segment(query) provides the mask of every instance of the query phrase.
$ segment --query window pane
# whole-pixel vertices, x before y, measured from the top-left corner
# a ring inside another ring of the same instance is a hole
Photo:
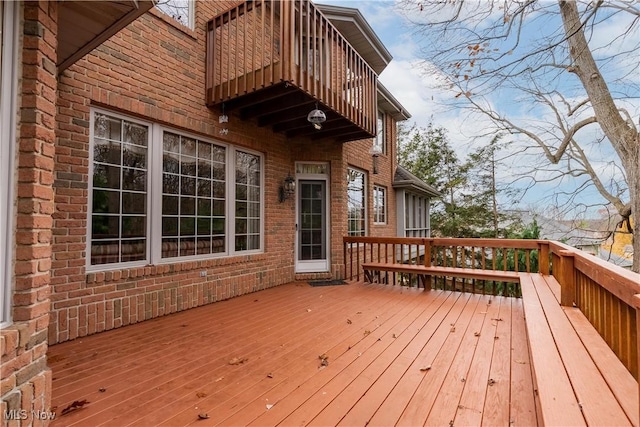
[[[116,191],[102,190],[94,189],[93,194],[93,214],[102,213],[109,213],[118,214],[120,206],[120,192]]]
[[[163,135],[164,161],[163,170],[175,171],[175,174],[164,174],[163,183],[163,237],[180,236],[176,241],[162,239],[167,243],[162,252],[162,258],[208,254],[225,252],[225,232],[226,228],[225,207],[226,179],[225,175],[226,149],[208,142],[165,131]],[[176,245],[176,249],[169,246]]]
[[[363,172],[353,169],[348,169],[347,178],[347,199],[348,211],[347,215],[348,219],[348,235],[353,236],[365,236],[365,226],[366,223],[365,218],[366,213],[365,206],[366,195],[365,190],[365,176]]]
[[[93,184],[93,188],[108,188],[119,189],[121,181],[121,168],[117,166],[112,166],[101,164],[94,163]]]
[[[96,265],[143,260],[147,258],[146,248],[147,224],[147,178],[149,130],[147,126],[101,113],[94,113],[92,117],[94,133],[92,143],[93,158],[92,195],[91,228],[91,264]]]
[[[236,171],[235,202],[235,241],[236,251],[251,250],[255,250],[260,249],[261,217],[261,158],[256,155],[239,151],[236,151],[235,167]]]
[[[122,199],[123,213],[130,214],[139,214],[144,215],[146,212],[146,197],[145,197],[139,193],[127,192],[122,192]]]

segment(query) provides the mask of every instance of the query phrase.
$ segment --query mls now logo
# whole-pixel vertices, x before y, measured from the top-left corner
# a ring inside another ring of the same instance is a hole
[[[20,410],[16,409],[12,409],[4,412],[4,416],[5,420],[25,420],[28,418],[28,414],[27,410],[22,409]]]
[[[29,417],[29,412],[24,409],[15,409],[11,410],[5,411],[3,415],[5,420],[27,420]],[[56,416],[55,412],[52,412],[39,410],[37,411],[31,411],[30,415],[35,419],[42,420],[53,420]]]

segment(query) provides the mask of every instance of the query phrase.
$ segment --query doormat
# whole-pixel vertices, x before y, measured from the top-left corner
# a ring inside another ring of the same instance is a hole
[[[346,285],[347,283],[346,281],[342,280],[316,280],[314,281],[308,281],[309,285],[316,287],[317,286],[327,286],[342,285]]]

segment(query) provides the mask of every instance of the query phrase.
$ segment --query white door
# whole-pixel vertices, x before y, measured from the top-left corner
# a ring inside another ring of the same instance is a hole
[[[317,179],[299,179],[297,186],[297,213],[296,236],[296,272],[300,273],[311,272],[329,272],[329,250],[328,215],[327,178]]]

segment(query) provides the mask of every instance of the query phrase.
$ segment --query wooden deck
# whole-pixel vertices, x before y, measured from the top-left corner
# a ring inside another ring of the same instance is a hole
[[[91,426],[274,425],[435,425],[442,426],[493,425],[537,425],[536,410],[522,303],[520,299],[355,283],[342,286],[312,287],[305,283],[293,283],[50,347],[48,361],[53,371],[53,401],[58,415],[52,426]],[[62,411],[75,402],[80,407],[60,416]]]

